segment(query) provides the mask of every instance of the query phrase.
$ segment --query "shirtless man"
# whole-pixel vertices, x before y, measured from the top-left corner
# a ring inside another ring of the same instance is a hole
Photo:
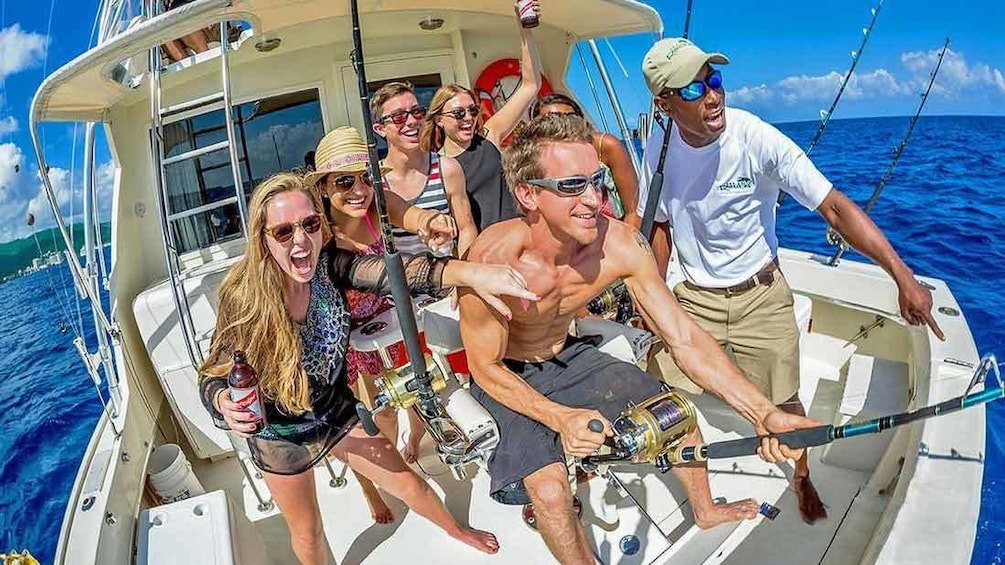
[[[593,563],[584,529],[575,516],[565,462],[566,454],[580,457],[593,453],[611,433],[610,421],[631,401],[640,402],[660,392],[659,382],[636,367],[602,353],[587,340],[567,337],[567,329],[576,312],[614,280],[623,279],[644,319],[668,345],[676,361],[694,381],[729,404],[754,425],[760,435],[816,425],[813,421],[778,410],[728,359],[715,340],[699,328],[681,308],[659,274],[647,242],[632,226],[602,216],[600,165],[587,122],[574,116],[548,115],[533,120],[510,146],[503,160],[506,180],[524,217],[494,224],[477,238],[468,255],[469,261],[513,265],[541,300],[531,304],[509,301],[511,314],[504,317],[472,293],[461,293],[461,332],[473,375],[472,393],[496,419],[501,433],[500,443],[489,463],[493,499],[511,503],[525,501],[525,491],[534,506],[538,527],[552,553],[561,563]],[[751,499],[725,504],[712,502],[704,465],[674,467],[692,505],[696,525],[703,528],[756,516],[759,506]],[[800,455],[772,439],[764,441],[758,452],[765,461],[774,462]],[[589,431],[588,424],[593,418],[604,422],[604,433]],[[698,430],[685,440],[689,445],[703,442]]]

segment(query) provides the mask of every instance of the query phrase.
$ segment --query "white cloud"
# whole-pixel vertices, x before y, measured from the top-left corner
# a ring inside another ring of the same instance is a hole
[[[938,57],[939,50],[906,52],[901,55],[900,61],[907,76],[899,78],[883,67],[865,73],[853,72],[843,96],[849,100],[858,100],[907,96],[915,96],[925,88]],[[844,75],[834,70],[826,74],[816,76],[802,75],[786,77],[770,85],[745,86],[729,92],[729,101],[738,106],[754,106],[765,103],[780,103],[788,107],[804,103],[826,104],[834,99]],[[1002,71],[985,63],[968,64],[962,54],[948,49],[933,90],[934,95],[953,97],[968,91],[990,88],[1005,96],[1005,76]]]
[[[789,106],[805,102],[827,103],[834,98],[839,88],[844,75],[832,70],[829,74],[817,76],[800,75],[784,78],[770,86],[763,84],[752,87],[743,87],[729,93],[729,100],[738,105],[747,105],[762,102],[772,102],[779,101]],[[890,72],[881,68],[864,74],[853,73],[845,89],[844,96],[850,99],[862,99],[903,94],[905,89]]]
[[[9,116],[5,118],[0,118],[0,136],[4,135],[8,135],[17,131],[18,131],[19,127],[17,120],[12,116]]]
[[[48,39],[43,35],[37,33],[21,31],[20,25],[16,23],[0,31],[0,81],[6,77],[39,64],[43,61],[48,43]]]
[[[1005,77],[1000,69],[990,67],[988,64],[979,62],[972,65],[967,64],[964,54],[948,49],[943,61],[932,93],[953,97],[967,90],[991,88],[1005,96]],[[918,90],[926,85],[930,73],[937,61],[939,50],[932,50],[925,52],[920,51],[903,53],[900,60],[903,66],[914,74],[913,81]]]
[[[41,177],[36,166],[27,164],[24,153],[13,143],[0,144],[0,242],[28,236],[32,231],[51,227],[55,224]],[[71,175],[68,169],[51,167],[50,178],[61,211],[68,223],[79,221],[82,213],[82,177],[79,173],[73,177],[74,184],[71,188]],[[95,177],[101,218],[107,219],[110,214],[112,189],[116,170],[112,161],[97,166]],[[26,220],[29,213],[35,216],[34,229],[28,226]]]

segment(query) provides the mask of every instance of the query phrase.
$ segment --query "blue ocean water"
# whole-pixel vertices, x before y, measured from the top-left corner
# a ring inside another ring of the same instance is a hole
[[[0,472],[0,550],[28,548],[44,563],[52,562],[64,508],[77,468],[100,410],[92,383],[84,372],[71,342],[74,332],[60,333],[60,323],[77,324],[76,309],[65,315],[58,298],[67,303],[73,291],[64,265],[0,285],[0,319],[6,320],[0,336]],[[961,304],[981,352],[995,352],[1005,358],[1005,328],[995,323],[996,313],[1005,311],[1005,296],[996,289],[997,270],[1005,261],[1005,239],[994,235],[1005,209],[998,186],[1005,166],[1005,118],[951,117],[923,117],[872,216],[916,273],[945,279]],[[887,166],[909,123],[908,117],[833,121],[811,158],[836,186],[861,204],[865,202]],[[1005,405],[999,402],[989,406],[985,472],[980,519],[972,564],[1003,563],[1005,552],[1005,472]],[[782,246],[828,253],[823,221],[790,198],[781,209],[778,228]],[[779,128],[805,147],[817,129],[817,122],[782,124]],[[86,310],[82,318],[85,333],[93,347],[93,325]],[[865,260],[852,252],[847,259]]]

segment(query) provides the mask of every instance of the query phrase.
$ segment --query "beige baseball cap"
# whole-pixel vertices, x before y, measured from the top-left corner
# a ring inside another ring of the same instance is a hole
[[[680,38],[667,38],[656,42],[644,57],[642,69],[648,86],[653,95],[657,95],[666,88],[681,88],[692,82],[705,63],[728,64],[729,60],[726,56],[720,53],[705,53],[688,39]]]

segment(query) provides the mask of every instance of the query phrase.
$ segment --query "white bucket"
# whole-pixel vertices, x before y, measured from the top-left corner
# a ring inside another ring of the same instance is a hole
[[[190,464],[179,446],[174,444],[165,444],[156,448],[151,455],[148,466],[148,472],[151,486],[165,504],[188,498],[197,495],[205,493],[205,490],[193,472]]]

